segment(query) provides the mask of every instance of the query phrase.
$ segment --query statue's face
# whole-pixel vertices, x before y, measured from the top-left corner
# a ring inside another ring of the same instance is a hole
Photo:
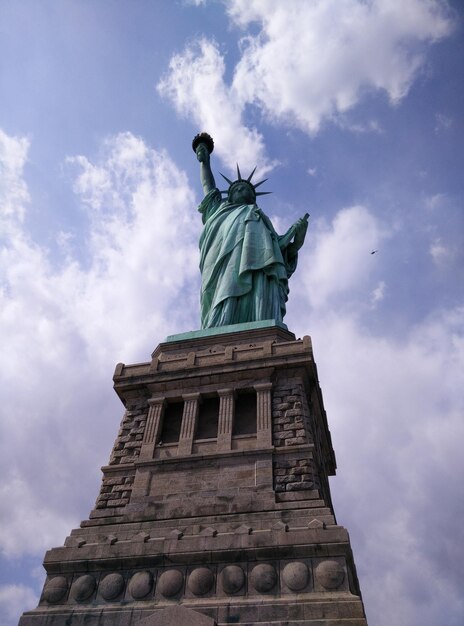
[[[248,183],[244,182],[240,182],[233,186],[230,199],[232,203],[239,204],[255,204],[255,196],[254,192],[252,188]]]

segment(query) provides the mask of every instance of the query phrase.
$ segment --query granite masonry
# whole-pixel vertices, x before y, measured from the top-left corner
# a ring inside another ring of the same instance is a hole
[[[347,530],[337,524],[331,501],[328,476],[335,474],[336,464],[309,337],[299,339],[280,326],[271,326],[221,334],[173,339],[157,346],[149,363],[116,366],[113,385],[126,410],[107,466],[103,467],[102,487],[90,516],[66,540],[64,546],[51,549],[45,557],[46,580],[38,607],[22,615],[20,626],[139,626],[171,625],[208,626],[232,624],[263,626],[367,626]]]

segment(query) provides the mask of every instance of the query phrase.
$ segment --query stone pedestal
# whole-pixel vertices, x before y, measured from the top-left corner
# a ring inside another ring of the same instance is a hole
[[[146,626],[157,624],[202,624],[367,626],[347,531],[335,522],[327,476],[335,473],[335,461],[309,336],[298,340],[287,330],[276,326],[171,340],[157,347],[149,363],[116,366],[114,386],[126,409],[108,466],[103,467],[103,484],[91,516],[66,539],[64,546],[48,551],[43,562],[48,575],[38,608],[22,615],[19,626]]]

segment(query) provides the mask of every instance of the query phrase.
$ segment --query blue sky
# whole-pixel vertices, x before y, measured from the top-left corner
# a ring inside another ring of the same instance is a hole
[[[1,496],[0,623],[14,626],[21,612],[36,605],[43,581],[41,562],[46,549],[60,545],[92,508],[123,410],[111,387],[114,364],[147,361],[153,348],[169,334],[199,328],[198,240],[202,224],[196,208],[202,194],[191,138],[201,129],[215,137],[213,169],[231,176],[236,162],[269,178],[261,205],[281,233],[307,211],[312,214],[307,239],[292,281],[286,323],[297,336],[311,334],[338,464],[338,475],[330,481],[338,522],[349,529],[370,626],[456,626],[464,623],[462,587],[464,557],[462,475],[464,337],[463,152],[464,68],[463,3],[432,0],[288,0],[172,1],[84,0],[0,0],[0,337],[2,349],[0,447]]]

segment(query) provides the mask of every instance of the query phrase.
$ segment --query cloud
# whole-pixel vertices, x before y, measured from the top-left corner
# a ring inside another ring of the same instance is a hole
[[[313,226],[313,248],[302,253],[297,271],[292,279],[288,323],[297,336],[310,332],[338,465],[337,476],[330,481],[338,523],[349,529],[369,623],[402,626],[418,623],[431,626],[442,623],[458,626],[464,613],[461,588],[464,536],[461,521],[464,514],[464,501],[459,497],[464,466],[460,445],[464,436],[462,378],[464,367],[464,304],[447,308],[431,301],[427,316],[406,327],[393,322],[393,316],[374,329],[370,323],[373,306],[382,299],[387,288],[376,267],[378,259],[370,254],[370,240],[378,242],[389,235],[367,208],[356,206],[340,210],[330,225],[320,221]]]
[[[360,0],[328,0],[306,3],[296,0],[288,0],[284,4],[278,0],[232,0],[225,5],[231,20],[246,32],[240,43],[241,53],[230,85],[226,83],[224,57],[216,43],[204,37],[186,47],[183,52],[172,57],[168,71],[157,87],[160,94],[171,100],[177,111],[190,119],[200,128],[210,131],[216,140],[217,153],[228,167],[234,168],[236,158],[248,169],[259,163],[262,174],[275,165],[267,158],[262,135],[246,121],[247,106],[254,105],[269,121],[296,127],[310,134],[316,133],[324,122],[331,121],[352,132],[382,132],[376,119],[354,124],[347,121],[346,113],[352,109],[369,93],[385,93],[393,105],[405,97],[423,65],[426,46],[450,35],[453,25],[445,4],[434,0],[410,0],[406,5],[383,0],[366,3]],[[437,122],[442,128],[445,117],[437,117]],[[257,27],[258,34],[250,34]]]
[[[369,623],[408,626],[413,623],[459,625],[456,616],[464,614],[461,587],[464,538],[461,520],[464,513],[464,502],[460,496],[464,462],[459,445],[464,437],[462,379],[464,364],[464,308],[437,311],[412,327],[398,339],[389,327],[376,334],[364,327],[358,315],[342,314],[331,305],[309,315],[303,301],[292,326],[299,335],[311,329],[317,365],[338,465],[337,477],[330,480],[338,522],[349,529]],[[449,607],[449,615],[443,613],[443,607]]]
[[[20,616],[23,611],[25,606],[36,606],[39,598],[35,592],[30,588],[23,585],[13,585],[0,585],[0,615],[3,617],[2,626],[17,626],[18,621]]]
[[[383,300],[385,296],[386,286],[386,285],[384,281],[380,281],[376,287],[372,292],[371,297],[371,303],[373,307],[377,305],[377,303]]]
[[[436,124],[434,130],[436,134],[448,131],[452,127],[453,123],[453,119],[449,116],[442,113],[437,113],[435,117]]]
[[[68,535],[74,522],[73,515],[63,511],[57,518],[56,513],[44,497],[43,489],[36,492],[33,481],[27,481],[21,475],[19,469],[16,468],[6,472],[0,490],[0,496],[3,502],[9,502],[14,504],[9,511],[4,510],[0,516],[1,524],[4,530],[1,542],[3,553],[9,556],[24,554],[35,554],[49,549],[56,541],[57,536],[62,537],[61,542]]]
[[[22,171],[27,157],[27,141],[4,136],[1,166],[10,176],[0,182],[0,194],[8,199],[1,251],[0,284],[0,320],[3,363],[0,375],[2,417],[0,423],[2,496],[9,505],[2,510],[1,552],[7,556],[42,553],[45,548],[62,543],[65,536],[78,521],[83,510],[90,509],[99,484],[98,467],[108,459],[108,444],[114,437],[123,408],[112,394],[111,379],[116,361],[144,361],[161,336],[196,325],[198,305],[198,234],[201,222],[196,213],[194,197],[184,173],[177,168],[166,153],[156,151],[128,132],[108,138],[94,162],[85,156],[77,156],[67,162],[82,213],[87,218],[88,230],[82,235],[78,231],[56,236],[67,248],[64,262],[51,264],[50,251],[33,241],[18,216],[25,215],[28,194]],[[18,463],[17,450],[27,451]],[[14,193],[5,195],[12,180]],[[178,307],[181,296],[185,306]]]
[[[180,172],[165,153],[158,153],[146,146],[142,140],[126,133],[108,140],[103,147],[103,154],[99,163],[93,163],[81,156],[70,160],[77,172],[74,189],[88,209],[91,231],[88,245],[93,265],[84,277],[85,281],[81,288],[91,291],[91,298],[81,299],[75,294],[79,309],[78,318],[91,313],[92,323],[87,319],[83,331],[89,344],[104,342],[106,335],[111,346],[123,327],[130,328],[137,322],[133,315],[144,317],[146,327],[152,335],[168,319],[175,325],[185,322],[183,310],[172,310],[172,303],[181,291],[193,297],[192,287],[198,272],[197,240],[200,223],[195,210],[195,201],[184,173]],[[68,283],[73,281],[74,266],[69,268],[64,280]],[[134,308],[125,305],[128,299],[138,302],[138,306]],[[115,310],[119,313],[110,317],[108,313]],[[118,285],[124,285],[123,292]]]
[[[459,444],[464,436],[462,378],[464,367],[464,304],[446,307],[434,298],[428,304],[428,314],[407,326],[398,323],[391,311],[383,324],[371,325],[372,309],[384,296],[388,288],[380,255],[369,255],[386,237],[397,237],[397,233],[389,233],[366,207],[355,206],[340,210],[331,223],[317,222],[312,226],[312,244],[301,255],[299,267],[292,279],[288,323],[298,337],[310,332],[338,465],[337,476],[330,480],[337,522],[349,529],[369,623],[402,626],[418,623],[431,626],[441,623],[459,626],[464,612],[461,588],[464,536],[460,521],[464,514],[464,501],[459,497],[464,466]],[[437,196],[427,204],[432,211],[443,199]]]
[[[307,253],[303,255],[299,270],[310,305],[316,308],[326,306],[328,301],[351,292],[358,294],[359,290],[366,290],[375,265],[370,251],[378,247],[387,234],[372,213],[362,205],[339,210],[329,227],[324,221],[316,222],[313,231],[309,233],[312,243]]]
[[[334,118],[333,117],[333,121],[337,123],[338,127],[342,129],[350,132],[355,134],[368,133],[374,133],[381,134],[384,132],[378,121],[373,119],[367,121],[362,123],[350,121],[346,115],[341,114]]]
[[[446,195],[442,193],[438,193],[431,196],[428,196],[425,200],[425,204],[426,208],[432,211],[436,211],[438,209],[442,209],[446,208],[447,201],[448,199]]]
[[[443,243],[440,237],[434,239],[430,245],[429,251],[432,258],[435,264],[440,267],[445,266],[455,255],[455,251],[443,244]]]
[[[449,280],[453,280],[454,269],[459,274],[463,258],[463,217],[460,198],[451,194],[436,193],[425,198],[426,220],[426,227],[425,231],[427,238],[426,245],[436,270],[441,271],[445,279],[444,269]],[[455,294],[459,293],[460,284],[457,289],[453,287]]]
[[[241,95],[243,104],[255,103],[271,120],[292,124],[309,133],[317,132],[322,122],[336,117],[354,107],[368,91],[381,91],[386,93],[392,103],[397,103],[407,94],[422,65],[425,45],[439,40],[450,33],[452,26],[443,4],[433,1],[410,0],[406,5],[383,0],[366,3],[358,0],[329,0],[307,3],[291,0],[283,4],[277,0],[234,0],[226,5],[230,16],[242,29],[258,24],[259,34],[245,36],[242,42],[242,56],[236,68],[233,85],[237,93]]]
[[[169,72],[158,84],[157,88],[160,94],[170,99],[179,113],[191,118],[200,130],[205,130],[211,134],[215,141],[215,152],[228,167],[235,171],[236,162],[239,162],[243,171],[251,170],[258,164],[258,175],[264,175],[273,165],[266,156],[263,137],[255,128],[248,128],[243,121],[243,108],[235,89],[227,86],[224,79],[225,63],[217,44],[204,38],[186,47],[183,53],[173,56],[169,65]]]
[[[29,199],[27,188],[21,176],[26,160],[30,141],[24,137],[10,137],[4,131],[0,129],[0,225],[4,228],[18,221],[22,221],[25,211],[25,205]]]

